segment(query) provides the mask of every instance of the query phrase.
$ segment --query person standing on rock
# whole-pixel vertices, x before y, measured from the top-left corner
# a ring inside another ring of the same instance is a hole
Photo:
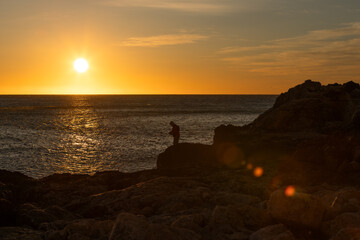
[[[173,144],[173,145],[177,145],[179,141],[180,135],[180,127],[177,125],[172,121],[170,123],[171,127],[172,125],[172,130],[168,133],[174,137]]]

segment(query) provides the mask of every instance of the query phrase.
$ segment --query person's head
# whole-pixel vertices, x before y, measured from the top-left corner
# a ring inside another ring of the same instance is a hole
[[[171,126],[174,126],[175,124],[172,120],[170,123]]]

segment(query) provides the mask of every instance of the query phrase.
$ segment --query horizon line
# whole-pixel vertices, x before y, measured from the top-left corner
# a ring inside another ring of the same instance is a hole
[[[248,94],[234,93],[208,93],[210,94],[204,93],[206,94],[193,93],[187,94],[189,93],[172,94],[174,93],[164,94],[160,94],[154,93],[156,94],[146,93],[128,93],[124,94],[120,93],[74,93],[68,93],[44,94],[40,93],[28,94],[19,93],[21,94],[0,94],[0,96],[76,96],[80,95],[87,96],[85,95],[92,96],[122,96],[120,95],[128,96],[132,96],[130,95],[137,96],[176,96],[176,95],[180,96],[193,95],[191,96],[197,95],[202,96],[200,95],[209,96],[218,96],[223,95],[221,96],[227,95],[231,96],[232,95],[267,95],[271,96],[276,95],[280,95],[281,93],[277,94],[253,93]]]

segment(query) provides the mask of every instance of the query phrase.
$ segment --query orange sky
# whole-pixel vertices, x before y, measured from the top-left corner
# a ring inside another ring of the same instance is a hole
[[[23,0],[15,1],[5,0],[0,2],[0,94],[278,94],[307,79],[311,79],[325,83],[355,81],[360,81],[360,1],[346,0],[340,3],[334,0],[305,1],[295,0],[290,4],[280,0],[265,1],[235,0],[224,1],[216,0],[191,1],[165,0],[117,0],[109,1],[91,0],[67,1]],[[80,74],[73,69],[73,63],[78,56],[88,60],[90,67],[86,73]]]

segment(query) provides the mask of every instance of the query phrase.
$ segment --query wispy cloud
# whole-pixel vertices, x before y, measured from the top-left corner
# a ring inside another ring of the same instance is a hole
[[[219,14],[237,11],[246,11],[269,10],[273,10],[278,9],[278,5],[281,4],[282,8],[284,8],[285,0],[104,0],[98,2],[104,5],[123,7],[135,7],[152,8],[172,10],[187,12],[206,13],[215,14]]]
[[[172,10],[187,12],[205,13],[212,14],[220,14],[239,11],[266,11],[282,15],[301,14],[306,15],[315,14],[324,9],[314,9],[314,5],[311,0],[294,0],[290,1],[284,0],[97,0],[99,4],[120,7],[136,7]],[[329,0],[320,0],[326,2],[326,6],[333,6],[333,3],[328,2]],[[330,0],[335,2],[336,0]]]
[[[120,46],[139,47],[157,47],[161,46],[178,45],[195,43],[195,42],[209,38],[208,37],[208,36],[197,34],[188,34],[184,33],[186,34],[177,34],[161,35],[145,37],[134,37],[127,39],[127,40],[120,43]]]
[[[148,8],[169,9],[190,12],[208,12],[212,13],[228,11],[231,10],[231,5],[228,3],[232,0],[219,1],[213,0],[199,0],[195,1],[191,0],[110,0],[103,2],[103,4],[121,7],[144,7]]]
[[[274,40],[257,46],[250,46],[230,47],[220,50],[219,54],[224,56],[222,60],[228,62],[233,67],[237,69],[265,75],[278,76],[285,75],[298,74],[317,75],[325,73],[336,76],[354,76],[360,74],[360,23],[356,22],[334,29],[328,29],[312,31],[302,36],[291,38]]]

